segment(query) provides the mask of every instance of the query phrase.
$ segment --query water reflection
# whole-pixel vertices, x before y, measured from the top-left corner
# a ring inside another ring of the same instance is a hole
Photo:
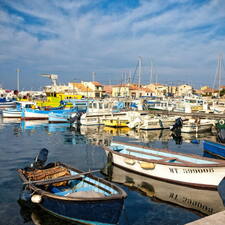
[[[26,224],[30,222],[33,222],[33,224],[38,225],[70,225],[75,224],[80,225],[80,223],[74,222],[65,221],[61,219],[50,214],[43,210],[39,207],[33,204],[20,200],[18,200],[18,203],[20,207],[20,214],[23,219],[24,224]]]
[[[180,185],[169,183],[144,176],[122,169],[116,166],[108,166],[103,169],[103,173],[107,175],[111,181],[122,184],[135,189],[148,196],[154,201],[162,201],[167,203],[174,204],[193,211],[203,216],[205,215],[209,215],[225,210],[222,198],[217,190],[210,190],[198,189]]]
[[[182,133],[173,133],[169,130],[154,130],[150,131],[140,130],[132,130],[128,128],[115,128],[100,126],[89,126],[71,127],[69,123],[59,123],[55,124],[53,123],[49,123],[45,120],[31,121],[23,121],[13,120],[14,130],[14,134],[18,136],[21,132],[28,132],[31,134],[39,130],[45,130],[49,135],[57,132],[65,133],[65,143],[70,144],[81,144],[108,145],[112,139],[112,138],[116,136],[130,138],[134,139],[138,142],[148,143],[152,143],[157,141],[161,141],[164,145],[173,140],[175,144],[180,145],[184,143],[200,144],[201,140],[207,139],[212,141],[215,140],[215,135],[211,132],[196,134]],[[11,121],[7,121],[2,120],[3,125]]]

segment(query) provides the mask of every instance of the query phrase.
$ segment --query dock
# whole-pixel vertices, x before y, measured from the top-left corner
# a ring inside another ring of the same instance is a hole
[[[218,213],[217,213],[203,218],[190,223],[185,224],[187,225],[224,225],[225,223],[225,211],[223,211]]]

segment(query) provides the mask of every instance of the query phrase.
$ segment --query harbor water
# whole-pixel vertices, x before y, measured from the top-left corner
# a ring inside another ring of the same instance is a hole
[[[49,150],[48,162],[55,161],[60,161],[75,167],[84,171],[100,169],[102,170],[94,175],[103,177],[114,182],[124,189],[128,195],[125,201],[123,211],[118,225],[154,225],[158,224],[173,225],[181,225],[218,212],[225,210],[225,182],[223,181],[217,190],[202,190],[164,182],[132,173],[117,167],[107,167],[107,158],[101,146],[109,144],[112,139],[132,143],[136,143],[154,147],[168,149],[179,152],[195,154],[205,156],[202,144],[202,139],[216,139],[212,133],[205,133],[201,135],[184,135],[177,137],[172,137],[169,130],[159,131],[146,131],[136,132],[132,130],[98,127],[88,127],[72,128],[67,124],[50,124],[46,121],[33,121],[23,122],[13,119],[0,119],[0,205],[0,224],[5,225],[30,225],[34,224],[49,225],[57,224],[64,225],[71,223],[57,218],[37,208],[30,208],[20,203],[19,198],[22,186],[16,170],[23,167],[28,166],[33,162],[34,158],[43,147]]]

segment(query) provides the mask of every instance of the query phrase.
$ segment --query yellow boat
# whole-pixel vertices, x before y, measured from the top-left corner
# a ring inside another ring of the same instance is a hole
[[[103,120],[103,122],[105,126],[114,127],[128,127],[128,125],[129,121],[125,119],[121,119],[117,118],[119,119],[109,119]]]
[[[36,103],[38,107],[59,107],[61,105],[61,101],[71,99],[80,99],[83,97],[80,95],[72,95],[60,93],[47,93],[47,97],[45,99],[41,100],[35,100],[35,104]],[[69,108],[74,106],[73,105],[72,103],[71,103],[67,103],[65,107]]]

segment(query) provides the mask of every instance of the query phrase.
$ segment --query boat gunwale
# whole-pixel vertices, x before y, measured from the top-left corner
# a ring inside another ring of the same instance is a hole
[[[187,167],[218,167],[225,166],[225,162],[221,161],[223,160],[207,158],[192,154],[187,154],[173,151],[165,149],[158,148],[150,148],[148,147],[135,144],[126,143],[117,141],[113,141],[112,143],[114,143],[128,145],[135,147],[144,148],[142,149],[147,149],[155,151],[160,151],[162,152],[176,154],[182,156],[199,159],[211,162],[215,162],[218,164],[198,164],[192,163],[194,164],[188,163],[181,163],[177,164],[169,162],[163,162],[158,160],[150,159],[143,158],[130,155],[118,152],[113,150],[108,147],[104,146],[103,148],[108,151],[115,154],[122,156],[126,156],[128,158],[135,159],[140,161],[153,162],[157,164],[161,164],[165,165]],[[157,156],[161,157],[160,155]]]
[[[44,191],[43,189],[37,187],[36,185],[32,184],[31,184],[26,185],[36,193],[39,194],[44,197],[47,197],[58,200],[63,200],[71,202],[88,202],[86,201],[96,202],[112,200],[122,200],[126,198],[127,196],[126,192],[121,188],[114,184],[102,178],[95,176],[91,174],[86,174],[85,177],[88,177],[97,181],[100,183],[102,183],[115,190],[119,193],[115,194],[113,194],[110,196],[86,198],[88,197],[77,197],[61,196],[54,194],[48,191]],[[64,163],[59,163],[58,166],[62,166],[78,173],[82,173],[83,171],[80,170],[68,165],[62,164]],[[22,172],[25,169],[19,169],[16,171],[20,174],[19,175],[23,182],[30,182]]]

